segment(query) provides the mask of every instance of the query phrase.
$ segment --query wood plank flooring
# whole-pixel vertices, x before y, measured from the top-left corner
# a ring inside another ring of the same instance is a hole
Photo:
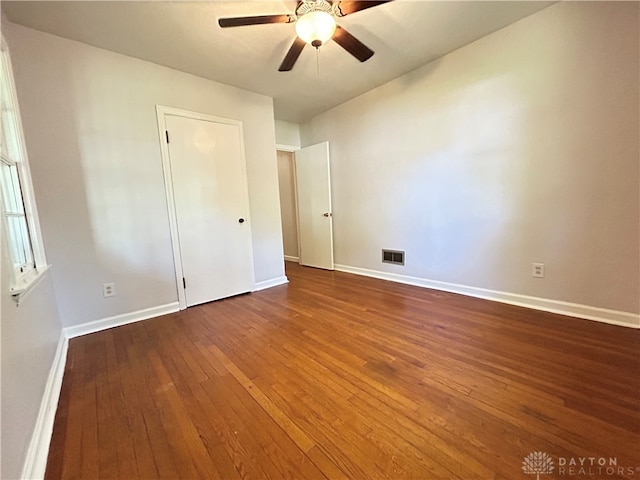
[[[555,469],[544,479],[640,478],[640,331],[336,272],[311,269],[287,263],[289,284],[71,340],[46,473],[48,479],[146,478],[299,479],[535,479],[536,475],[522,471],[524,457],[535,450],[551,455]],[[607,469],[597,470],[601,458],[607,461]]]

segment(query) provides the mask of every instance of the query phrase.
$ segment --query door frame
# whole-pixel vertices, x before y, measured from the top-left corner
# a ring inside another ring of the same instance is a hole
[[[252,281],[251,291],[255,291],[255,276],[253,256],[253,239],[251,229],[249,197],[245,155],[243,125],[242,121],[170,107],[160,105],[156,105],[156,112],[161,153],[166,197],[173,255],[176,286],[178,297],[179,309],[183,310],[187,308],[185,289],[181,285],[184,277],[178,230],[178,225],[174,193],[168,142],[166,140],[166,116],[178,116],[192,119],[238,126],[241,140],[240,144],[241,166],[244,188],[244,193],[247,199],[247,225],[252,244],[250,265]]]

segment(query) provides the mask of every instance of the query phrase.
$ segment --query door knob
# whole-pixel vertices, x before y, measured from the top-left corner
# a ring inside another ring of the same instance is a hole
[[[327,212],[323,213],[323,216],[326,217],[331,217],[332,215],[331,213]]]
[[[243,218],[239,218],[239,220],[238,220],[240,224],[244,223],[245,221],[245,219]]]

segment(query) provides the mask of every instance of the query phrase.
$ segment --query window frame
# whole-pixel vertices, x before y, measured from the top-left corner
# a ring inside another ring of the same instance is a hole
[[[1,228],[2,236],[6,239],[5,256],[11,263],[11,273],[9,281],[9,292],[16,300],[37,284],[42,275],[48,269],[42,238],[25,142],[16,90],[10,54],[4,35],[0,35],[0,86],[5,92],[7,103],[6,108],[14,114],[7,116],[3,115],[2,122],[10,121],[10,125],[6,128],[3,122],[2,128],[3,142],[8,144],[3,132],[11,132],[14,137],[12,141],[15,152],[3,152],[4,148],[0,146],[0,163],[15,166],[17,174],[26,224],[33,261],[21,266],[14,266],[12,253],[9,244],[9,228],[2,197],[0,199],[2,214]]]

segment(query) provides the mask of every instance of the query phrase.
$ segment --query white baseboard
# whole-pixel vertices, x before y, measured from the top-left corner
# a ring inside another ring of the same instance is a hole
[[[21,475],[22,479],[40,479],[44,478],[47,462],[50,443],[65,369],[68,345],[68,339],[62,330],[58,343],[43,395],[33,434],[28,447],[27,454]]]
[[[295,256],[284,255],[284,259],[285,261],[296,262],[296,263],[299,262],[299,257]]]
[[[93,333],[111,328],[144,320],[179,311],[179,302],[174,302],[169,304],[149,308],[129,313],[98,320],[64,328],[64,333],[67,338],[72,338]]]
[[[264,281],[257,282],[253,291],[258,291],[284,284],[288,283],[288,280],[286,276],[282,276],[276,278]]]
[[[632,313],[613,310],[555,300],[497,291],[467,286],[384,272],[336,264],[334,270],[416,286],[450,292],[534,309],[622,326],[634,328],[640,328],[640,315]]]

